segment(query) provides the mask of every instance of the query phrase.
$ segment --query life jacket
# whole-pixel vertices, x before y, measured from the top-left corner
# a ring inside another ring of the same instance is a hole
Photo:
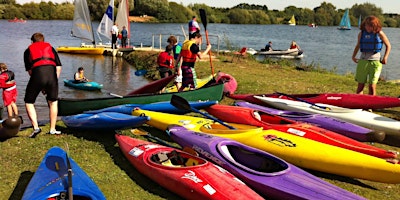
[[[78,78],[82,79],[83,77],[84,79],[84,75],[78,72],[77,71],[74,75],[74,80],[78,80],[76,78],[76,73],[78,73]]]
[[[362,31],[362,34],[360,40],[360,51],[363,52],[372,52],[376,53],[381,51],[383,44],[383,42],[378,33],[369,33],[365,31]]]
[[[168,52],[161,52],[158,57],[157,62],[159,66],[168,68],[172,69],[174,68],[173,63],[173,56],[169,55]]]
[[[52,46],[48,43],[44,42],[33,42],[29,47],[30,55],[30,59],[32,63],[32,68],[39,67],[37,66],[51,65],[56,66],[55,57]]]
[[[184,63],[185,62],[192,62],[192,63],[196,61],[197,55],[198,54],[193,54],[190,50],[191,46],[196,43],[195,42],[194,40],[186,40],[183,44],[182,49],[180,54],[181,54]]]
[[[16,85],[16,82],[14,81],[11,83],[5,83],[13,80],[14,80],[14,72],[8,70],[3,72],[0,75],[1,76],[5,76],[7,77],[7,81],[6,79],[5,82],[3,86],[6,89],[12,87]]]
[[[188,25],[189,27],[189,32],[192,33],[198,31],[198,29],[195,25],[194,27],[194,20],[190,20],[192,21],[189,21]]]

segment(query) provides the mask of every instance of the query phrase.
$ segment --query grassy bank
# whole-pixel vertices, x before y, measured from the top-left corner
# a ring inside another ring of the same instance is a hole
[[[121,153],[114,138],[114,132],[94,132],[70,130],[60,121],[56,125],[66,135],[56,136],[41,134],[35,139],[27,138],[32,129],[21,131],[16,137],[0,143],[0,199],[20,199],[26,186],[33,175],[47,150],[53,146],[59,146],[63,148],[68,144],[70,156],[78,163],[99,186],[107,198],[111,200],[122,199],[181,199],[177,196],[167,191],[135,170]],[[332,92],[353,93],[357,87],[352,75],[341,75],[325,72],[296,70],[290,63],[272,61],[267,64],[257,62],[250,58],[232,64],[230,55],[219,55],[218,60],[214,59],[213,64],[215,71],[221,71],[233,75],[238,83],[237,93],[271,93],[277,91],[287,93],[315,93]],[[400,184],[386,184],[337,176],[318,172],[311,172],[316,175],[331,183],[369,199],[398,199],[400,192]],[[136,61],[137,68],[148,68],[152,72],[155,66],[153,57],[158,53],[145,52],[131,54],[127,60]],[[378,88],[378,95],[398,96],[398,86],[390,83],[380,82]],[[199,77],[204,77],[211,73],[209,61],[204,61],[196,64],[196,70]],[[400,108],[381,110],[377,113],[400,120]],[[165,134],[149,127],[144,127],[154,135],[170,142]],[[382,148],[399,151],[400,142],[397,142],[398,146],[391,146],[383,144],[372,144]],[[232,100],[224,98],[221,103],[226,104],[232,104]],[[157,78],[157,73],[148,73],[148,78]],[[47,125],[42,128],[44,133],[48,132],[49,127]],[[127,130],[123,130],[123,134],[134,136]]]

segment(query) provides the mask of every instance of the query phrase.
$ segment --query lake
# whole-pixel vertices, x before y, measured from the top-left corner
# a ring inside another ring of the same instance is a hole
[[[220,50],[231,48],[239,49],[244,46],[255,49],[262,49],[268,41],[272,41],[274,49],[287,49],[292,40],[296,40],[304,52],[305,56],[301,62],[308,64],[313,64],[329,70],[336,68],[336,72],[342,74],[354,71],[356,64],[352,62],[351,57],[359,30],[355,27],[349,31],[340,31],[333,27],[325,27],[311,28],[307,26],[269,25],[242,25],[220,24],[208,24],[207,28],[214,51],[218,46]],[[147,79],[134,75],[135,69],[121,58],[115,58],[107,56],[94,56],[65,54],[59,53],[63,67],[59,82],[60,88],[60,97],[79,98],[91,98],[109,96],[109,93],[124,94],[147,83]],[[19,94],[17,104],[22,115],[26,118],[23,98],[25,93],[25,88],[29,78],[24,68],[23,57],[23,52],[31,44],[30,37],[35,32],[42,32],[45,36],[45,40],[51,43],[54,47],[63,46],[79,46],[81,42],[79,38],[74,38],[70,36],[72,21],[64,20],[29,20],[25,23],[10,23],[5,20],[0,20],[1,33],[0,44],[0,62],[5,62],[16,75],[17,86]],[[154,43],[156,47],[160,47],[159,34],[167,35],[171,34],[183,36],[182,28],[187,32],[187,24],[171,24],[131,23],[131,44],[137,46],[141,45],[150,46]],[[395,28],[383,28],[392,45],[392,51],[388,63],[384,67],[382,75],[387,79],[400,79],[400,47],[399,42],[400,32]],[[77,68],[83,66],[85,69],[85,75],[90,79],[103,84],[105,88],[100,92],[91,92],[72,89],[63,85],[62,79],[72,79]],[[39,119],[47,119],[48,114],[47,105],[44,98],[41,94],[36,103]],[[160,43],[162,48],[167,45],[165,36]],[[93,27],[97,28],[99,22],[93,22]],[[103,43],[110,42],[104,39]]]

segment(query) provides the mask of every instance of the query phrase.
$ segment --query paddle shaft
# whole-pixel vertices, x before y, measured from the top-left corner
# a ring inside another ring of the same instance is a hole
[[[66,155],[66,159],[68,171],[68,192],[69,200],[73,200],[73,195],[72,180],[72,171],[71,164],[67,153]]]
[[[202,22],[203,25],[205,30],[206,39],[207,45],[210,44],[208,35],[207,24],[207,20],[206,13],[204,9],[199,9],[200,15]],[[214,75],[214,68],[212,62],[211,50],[209,51],[208,52],[209,56],[210,64],[212,75]]]

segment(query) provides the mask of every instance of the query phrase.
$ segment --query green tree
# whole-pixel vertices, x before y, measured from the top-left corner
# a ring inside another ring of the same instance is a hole
[[[251,20],[252,16],[250,14],[248,10],[241,9],[237,8],[230,10],[228,15],[231,24],[248,24]]]
[[[170,13],[171,18],[170,21],[173,22],[179,23],[183,23],[188,21],[188,16],[190,16],[194,15],[193,11],[187,7],[183,6],[182,4],[178,4],[174,2],[170,2],[169,4],[170,10],[171,15]]]
[[[24,18],[25,20],[26,16],[21,12],[22,11],[13,4],[1,4],[0,7],[0,18],[3,19],[14,19],[15,17],[20,18]]]
[[[23,14],[29,19],[42,19],[42,12],[38,4],[31,2],[29,3],[23,4],[20,9]]]

